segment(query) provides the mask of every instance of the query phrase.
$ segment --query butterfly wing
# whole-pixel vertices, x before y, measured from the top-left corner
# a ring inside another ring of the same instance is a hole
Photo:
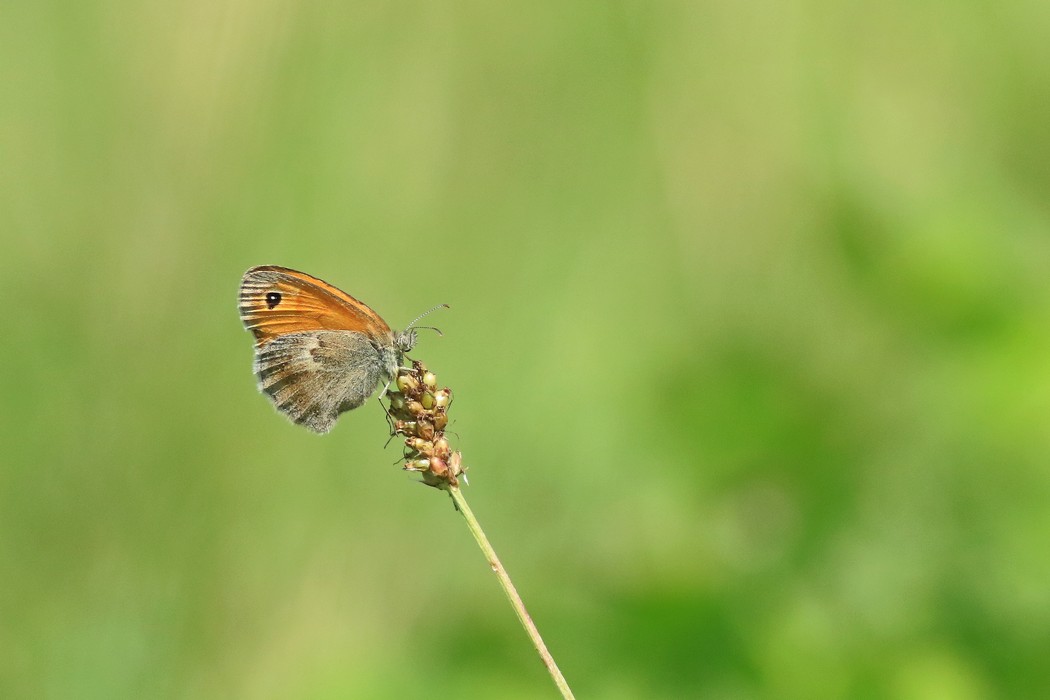
[[[382,356],[363,334],[354,332],[318,330],[284,334],[257,345],[254,366],[260,390],[272,400],[279,411],[285,414],[293,421],[319,433],[328,433],[339,414],[361,405],[371,396],[380,380],[389,375]]]
[[[291,269],[275,266],[261,266],[248,269],[241,281],[239,300],[239,310],[242,322],[254,334],[257,344],[265,343],[283,334],[314,330],[341,330],[356,331],[387,344],[393,340],[392,331],[383,319],[365,304],[324,281]]]

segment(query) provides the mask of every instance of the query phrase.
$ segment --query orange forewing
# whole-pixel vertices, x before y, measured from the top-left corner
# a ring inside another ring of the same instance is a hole
[[[242,279],[239,300],[240,316],[246,327],[253,332],[258,346],[280,335],[317,330],[344,330],[360,332],[374,338],[392,337],[391,329],[381,317],[365,304],[326,282],[301,272],[277,266],[257,266],[247,271]]]

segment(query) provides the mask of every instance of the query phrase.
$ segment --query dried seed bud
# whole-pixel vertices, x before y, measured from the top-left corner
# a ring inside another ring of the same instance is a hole
[[[465,476],[466,468],[462,464],[462,456],[460,452],[456,450],[451,456],[448,463],[451,471],[454,477],[462,474],[466,482],[466,474]]]
[[[406,409],[409,414],[417,417],[423,413],[424,409],[422,405],[419,401],[411,400],[406,403]]]
[[[423,375],[422,382],[423,380],[423,384],[432,389],[437,386],[437,380],[436,376],[433,372],[427,371]]]
[[[418,437],[415,437],[406,439],[406,445],[417,453],[422,455],[431,456],[434,452],[434,444]]]
[[[422,421],[417,424],[417,434],[425,440],[432,441],[435,434],[435,428],[434,424],[427,421]]]
[[[397,377],[396,383],[401,392],[408,394],[414,394],[419,388],[419,381],[412,374],[402,374]]]
[[[439,408],[445,408],[449,405],[451,398],[451,391],[446,387],[435,394],[434,401],[434,405]]]
[[[421,459],[407,461],[404,467],[404,470],[425,472],[430,469],[430,460],[425,458]]]
[[[420,401],[424,409],[430,410],[434,407],[435,403],[435,398],[434,394],[429,391],[423,393]]]
[[[443,460],[437,459],[430,459],[430,470],[435,476],[442,477],[446,477],[449,473],[449,469],[447,465]]]
[[[434,428],[440,431],[443,431],[447,425],[448,421],[447,414],[443,412],[439,412],[434,415],[432,420]]]
[[[443,437],[439,437],[433,444],[431,448],[432,454],[440,459],[447,460],[451,453],[450,446],[447,439]]]
[[[390,402],[389,413],[395,417],[408,418],[409,416],[406,409],[407,407],[407,403],[404,395],[396,392],[391,392],[387,395]]]

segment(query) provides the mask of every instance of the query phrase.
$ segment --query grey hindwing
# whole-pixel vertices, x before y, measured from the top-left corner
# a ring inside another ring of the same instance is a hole
[[[340,413],[356,408],[367,400],[386,373],[380,354],[364,334],[348,331],[311,331],[281,335],[256,348],[254,368],[260,390],[271,398],[277,408],[295,422],[319,433],[328,433]]]

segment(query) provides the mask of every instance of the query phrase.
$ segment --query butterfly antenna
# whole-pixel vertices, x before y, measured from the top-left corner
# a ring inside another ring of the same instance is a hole
[[[435,311],[444,308],[450,308],[449,304],[440,304],[432,308],[421,314],[406,327],[406,331],[413,328],[418,321]],[[439,329],[431,326],[419,327],[422,329],[428,329],[433,330],[440,335],[443,335]]]

